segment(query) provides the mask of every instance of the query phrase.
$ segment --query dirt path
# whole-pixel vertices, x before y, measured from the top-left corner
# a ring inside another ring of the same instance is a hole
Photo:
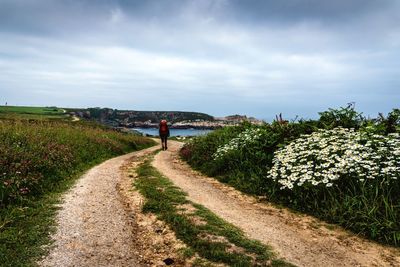
[[[72,119],[71,121],[76,122],[76,121],[80,121],[80,118],[78,116],[74,115],[73,114]]]
[[[179,160],[177,153],[182,143],[170,141],[168,151],[163,151],[156,155],[153,165],[166,176],[170,178],[174,183],[188,193],[190,200],[203,205],[225,220],[241,228],[250,237],[272,246],[279,255],[288,261],[300,266],[400,266],[400,250],[386,247],[364,240],[337,228],[333,230],[328,229],[325,224],[311,217],[292,213],[284,209],[279,209],[271,205],[259,203],[255,198],[244,195],[237,191],[210,178],[205,177],[193,171],[184,163]]]
[[[139,266],[134,251],[132,237],[132,223],[134,219],[127,213],[116,186],[121,182],[122,177],[120,167],[131,158],[150,153],[159,148],[156,146],[151,148],[111,159],[93,168],[85,174],[65,196],[59,213],[57,217],[57,231],[52,238],[55,242],[48,256],[38,264],[44,266]]]

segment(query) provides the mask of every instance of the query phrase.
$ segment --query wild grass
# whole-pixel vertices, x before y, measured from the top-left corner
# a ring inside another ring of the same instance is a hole
[[[293,266],[285,262],[276,258],[270,248],[257,241],[251,240],[245,237],[240,229],[224,221],[202,206],[191,202],[186,199],[186,194],[165,177],[160,174],[150,163],[150,158],[137,168],[138,179],[135,183],[136,188],[143,194],[146,199],[143,209],[146,212],[151,212],[157,215],[159,219],[165,221],[175,233],[177,237],[185,243],[188,247],[186,251],[187,256],[190,257],[195,253],[208,260],[214,263],[222,263],[232,266],[265,266],[269,264],[272,266]],[[192,210],[188,213],[182,206],[186,205],[192,206]],[[202,223],[195,223],[195,218]]]
[[[34,260],[45,252],[41,245],[47,243],[50,230],[54,221],[54,216],[56,209],[54,205],[59,199],[59,194],[65,191],[84,171],[106,159],[132,151],[144,148],[155,144],[152,140],[130,134],[121,133],[98,125],[79,122],[75,123],[70,123],[62,121],[12,120],[0,120],[0,252],[2,266],[29,266],[34,265]]]

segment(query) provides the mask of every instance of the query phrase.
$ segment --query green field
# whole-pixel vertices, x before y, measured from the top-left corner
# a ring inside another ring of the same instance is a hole
[[[39,107],[17,106],[0,106],[0,119],[17,119],[38,120],[61,119],[67,119],[70,117],[65,113],[65,109],[60,108],[56,107]]]
[[[65,111],[65,110],[61,108],[53,107],[38,107],[18,106],[0,106],[0,113],[14,113],[25,114],[46,115],[60,115],[66,112]]]

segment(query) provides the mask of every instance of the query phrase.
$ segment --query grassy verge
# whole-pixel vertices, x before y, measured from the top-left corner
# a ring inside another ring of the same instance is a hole
[[[189,257],[195,253],[213,263],[222,263],[231,266],[291,266],[291,265],[275,257],[270,247],[264,245],[257,241],[247,239],[239,229],[221,219],[204,207],[186,199],[186,194],[181,190],[174,186],[172,182],[158,172],[150,163],[150,158],[137,168],[138,179],[136,181],[135,186],[147,200],[143,207],[143,212],[151,212],[157,215],[159,219],[165,221],[171,228],[175,232],[177,237],[185,243],[189,248],[186,253]]]
[[[330,223],[334,223],[370,239],[389,245],[400,246],[400,138],[399,133],[384,134],[379,125],[370,126],[357,130],[352,128],[314,129],[319,122],[275,123],[258,126],[245,125],[217,130],[205,136],[195,138],[183,147],[180,154],[193,168],[232,186],[243,192],[266,197],[268,201],[311,215]]]
[[[49,243],[49,234],[52,230],[54,225],[54,216],[57,209],[55,204],[59,201],[61,193],[65,192],[84,171],[97,164],[109,158],[129,152],[145,148],[155,144],[152,140],[145,138],[117,132],[110,129],[92,124],[80,123],[69,123],[61,121],[40,121],[0,120],[0,244],[1,266],[35,266],[35,260],[45,253],[43,245]]]
[[[65,192],[83,172],[96,164],[94,161],[72,177],[59,183],[52,191],[39,197],[26,199],[17,205],[9,205],[1,210],[0,215],[0,221],[2,225],[0,225],[0,253],[2,256],[0,266],[36,266],[35,261],[47,253],[46,245],[50,244],[50,234],[55,231],[55,216],[58,209],[56,204],[59,204],[63,192]]]

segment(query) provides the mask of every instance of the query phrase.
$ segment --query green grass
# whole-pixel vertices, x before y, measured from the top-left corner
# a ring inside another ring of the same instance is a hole
[[[39,107],[17,106],[0,106],[0,119],[9,120],[66,120],[70,119],[69,115],[64,112],[65,110],[61,108],[53,107]]]
[[[80,122],[75,123],[58,120],[51,121],[35,120],[0,120],[0,244],[1,266],[34,266],[36,259],[46,252],[42,245],[49,243],[49,235],[54,225],[54,215],[56,211],[54,204],[58,203],[60,195],[85,171],[91,167],[109,158],[129,152],[141,149],[156,144],[150,139],[116,131],[99,125]]]
[[[78,172],[69,179],[59,183],[57,187],[53,188],[53,191],[36,198],[26,199],[18,205],[10,205],[2,209],[0,215],[0,253],[2,256],[0,266],[36,266],[35,261],[39,259],[47,253],[47,248],[51,241],[49,235],[55,231],[55,216],[58,209],[56,205],[60,203],[62,193],[66,191],[83,172]],[[86,166],[89,168],[94,164]]]
[[[69,120],[71,119],[68,114],[64,113],[64,109],[53,107],[34,107],[12,106],[0,106],[0,119],[7,120],[53,120],[57,121],[64,120]]]
[[[174,186],[172,182],[158,172],[150,163],[150,159],[147,159],[144,163],[139,166],[136,171],[139,176],[134,185],[146,199],[143,209],[144,212],[150,212],[156,214],[160,220],[165,221],[175,233],[177,237],[185,243],[188,247],[185,253],[189,257],[197,252],[202,258],[214,263],[222,263],[232,266],[264,266],[268,264],[272,266],[293,266],[277,258],[270,247],[264,245],[257,241],[248,239],[243,234],[240,229],[226,222],[201,205],[188,201],[184,192],[178,188]],[[191,205],[190,212],[186,212],[182,205]]]
[[[193,139],[195,137],[193,136],[189,136],[181,137],[171,136],[173,137],[169,137],[168,140],[178,141],[181,142],[186,143]]]
[[[38,107],[18,106],[0,106],[0,113],[13,113],[26,114],[47,115],[59,115],[64,113],[64,109],[55,107]]]

